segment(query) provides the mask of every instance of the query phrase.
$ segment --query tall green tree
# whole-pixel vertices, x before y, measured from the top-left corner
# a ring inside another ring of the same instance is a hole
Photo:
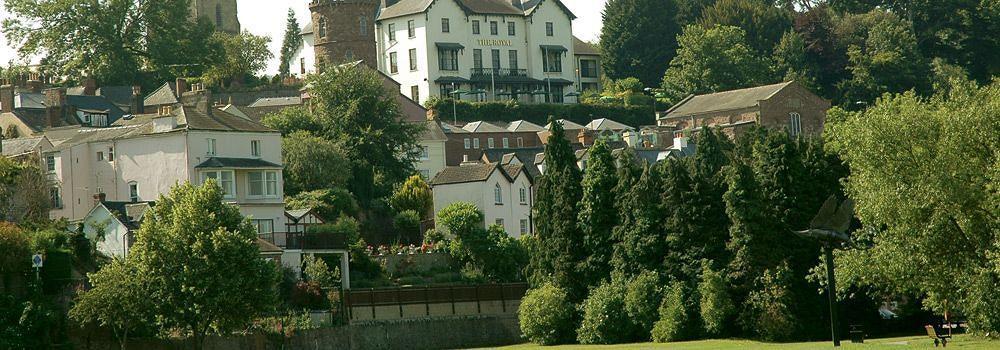
[[[394,191],[392,195],[389,199],[390,205],[398,212],[409,210],[413,210],[419,214],[421,219],[428,218],[433,214],[433,194],[429,185],[423,177],[419,175],[412,175]]]
[[[619,225],[614,228],[615,237],[621,239],[615,243],[611,264],[615,270],[631,277],[645,270],[654,271],[661,267],[666,251],[666,241],[662,226],[662,215],[660,208],[659,192],[661,188],[661,175],[656,165],[644,164],[642,173],[635,185],[625,194],[623,200],[628,212],[623,213]]]
[[[722,26],[708,28],[692,25],[687,27],[678,38],[679,47],[662,80],[662,86],[669,98],[675,103],[690,94],[708,93],[742,88],[774,82],[767,60],[759,56],[746,44],[744,31],[738,27]]]
[[[612,232],[619,219],[619,213],[615,207],[617,200],[614,189],[618,183],[615,162],[607,143],[599,139],[589,151],[589,157],[582,183],[583,194],[579,206],[579,224],[583,234],[583,243],[586,248],[586,258],[581,263],[580,268],[588,287],[595,287],[603,280],[609,278],[611,270],[610,263],[613,245]]]
[[[285,167],[283,174],[286,195],[293,196],[301,192],[344,187],[351,177],[349,162],[342,147],[334,142],[314,135],[307,131],[299,131],[282,138],[282,156]]]
[[[272,309],[276,302],[279,274],[274,264],[261,258],[256,242],[257,232],[249,220],[244,218],[236,207],[225,203],[220,186],[210,182],[199,187],[188,184],[177,185],[165,196],[161,196],[145,216],[129,258],[134,260],[137,276],[149,276],[145,295],[153,304],[152,315],[163,334],[178,332],[192,337],[196,349],[202,349],[205,336],[211,333],[225,334],[235,330],[245,329],[255,318]]]
[[[742,28],[746,34],[746,40],[749,47],[755,50],[757,55],[768,55],[772,52],[784,33],[792,27],[792,18],[790,12],[775,6],[768,1],[750,0],[719,0],[712,6],[707,8],[703,11],[700,23],[707,28],[718,26],[732,26]]]
[[[5,221],[22,224],[27,223],[38,223],[48,220],[48,212],[52,203],[49,193],[51,184],[46,175],[40,168],[35,161],[23,162],[15,161],[6,157],[0,157],[0,221]]]
[[[599,46],[602,53],[602,65],[604,73],[611,79],[621,79],[629,77],[637,77],[647,88],[658,85],[677,47],[676,37],[680,32],[681,27],[677,24],[675,0],[609,0],[606,5],[603,14],[603,24]]]
[[[302,45],[302,38],[300,34],[300,26],[298,22],[293,9],[289,7],[285,31],[282,44],[280,51],[280,57],[279,74],[282,76],[290,76],[290,71],[291,61],[296,53]]]
[[[789,30],[783,35],[778,43],[774,48],[773,61],[774,69],[775,73],[785,81],[796,81],[809,89],[817,92],[817,76],[818,69],[809,56],[809,52],[804,39],[801,34],[793,30]]]
[[[536,221],[536,238],[532,248],[529,268],[531,273],[529,281],[536,286],[549,281],[566,290],[569,300],[575,303],[584,299],[587,291],[585,282],[579,270],[579,265],[586,257],[586,249],[579,243],[583,241],[583,234],[577,223],[577,206],[582,197],[581,178],[575,155],[567,139],[562,125],[550,117],[549,124],[551,133],[545,148],[544,157],[545,174],[539,177],[534,209]]]
[[[88,275],[88,280],[94,287],[76,296],[76,301],[69,313],[70,318],[82,325],[94,325],[110,328],[122,350],[127,348],[130,333],[136,332],[151,326],[152,322],[152,316],[155,312],[153,306],[154,300],[148,298],[148,290],[149,277],[141,274],[134,263],[121,259],[116,259],[96,272]]]
[[[274,55],[268,48],[271,38],[264,36],[257,36],[245,30],[241,33],[235,34],[223,32],[216,32],[212,40],[222,48],[222,56],[210,65],[204,75],[205,80],[212,84],[241,83],[248,77],[255,75],[265,68],[268,62]]]

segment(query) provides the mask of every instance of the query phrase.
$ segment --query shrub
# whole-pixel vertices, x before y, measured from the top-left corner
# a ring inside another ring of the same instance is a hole
[[[583,317],[581,325],[577,332],[577,340],[584,344],[610,344],[628,342],[633,335],[635,327],[627,312],[623,312],[625,308],[626,285],[617,280],[604,283],[593,289],[582,305]]]
[[[0,276],[10,273],[19,273],[27,270],[30,265],[29,260],[31,253],[29,249],[29,240],[27,235],[17,226],[11,223],[0,221],[0,252],[4,252],[0,257]]]
[[[315,281],[299,281],[292,290],[290,303],[294,308],[316,310],[329,308],[329,300],[322,290],[320,284]]]
[[[417,213],[417,220],[425,218],[432,214],[433,208],[433,195],[430,187],[421,175],[413,175],[397,188],[389,198],[389,202],[392,208],[399,212],[410,211]]]
[[[632,279],[629,283],[624,299],[626,312],[633,325],[633,333],[631,341],[645,341],[649,340],[653,326],[659,317],[658,311],[658,307],[663,297],[663,293],[659,286],[660,285],[659,278],[655,272],[645,271]]]
[[[300,209],[313,208],[320,217],[325,221],[330,222],[343,215],[354,216],[358,211],[358,206],[357,202],[352,194],[346,190],[341,188],[336,188],[332,189],[323,189],[299,193],[292,197],[286,197],[285,201],[287,209]]]
[[[429,245],[434,245],[445,240],[445,234],[441,231],[434,228],[431,228],[426,231],[424,236],[423,243]]]
[[[797,323],[793,315],[792,303],[795,299],[788,287],[790,283],[791,273],[786,262],[776,268],[765,270],[764,274],[757,280],[756,289],[750,292],[747,302],[747,312],[740,318],[746,330],[754,332],[763,340],[774,341],[789,339],[795,332]]]
[[[393,219],[393,227],[398,231],[400,235],[409,236],[419,234],[420,222],[420,216],[415,210],[404,210],[404,211],[397,213]]]
[[[705,333],[710,336],[717,336],[726,334],[729,321],[734,311],[734,305],[727,291],[727,283],[722,273],[715,271],[711,268],[711,262],[707,260],[702,262],[702,269],[701,278],[698,288],[700,314]]]
[[[655,342],[668,342],[685,340],[694,338],[696,326],[691,325],[696,321],[688,293],[682,283],[675,282],[665,291],[665,295],[659,308],[659,319],[655,324],[651,333],[652,337]]]
[[[532,342],[543,345],[550,345],[564,343],[572,341],[574,333],[574,325],[575,313],[573,305],[569,302],[565,291],[549,283],[547,283],[539,287],[528,291],[524,297],[518,311],[519,322],[521,330],[525,337]]]
[[[336,282],[340,279],[339,272],[339,268],[331,269],[324,259],[315,257],[307,254],[303,262],[305,266],[303,270],[308,280],[317,282],[320,286],[325,288],[334,287]]]

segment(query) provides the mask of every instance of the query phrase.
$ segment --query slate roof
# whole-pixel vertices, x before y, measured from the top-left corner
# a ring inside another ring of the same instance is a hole
[[[260,253],[269,255],[271,254],[275,254],[283,252],[283,249],[267,241],[258,237],[256,242]]]
[[[310,21],[301,29],[299,35],[304,35],[313,34],[313,23],[314,22]]]
[[[47,106],[44,95],[40,93],[20,93],[15,96],[15,114],[30,127],[36,130],[42,129],[48,127],[45,115],[45,109]],[[66,94],[66,103],[80,111],[103,113],[108,113],[108,123],[110,124],[119,119],[126,113],[110,100],[102,96],[76,95],[72,95]],[[75,115],[68,115],[60,126],[80,124]]]
[[[280,168],[283,166],[257,158],[238,158],[216,157],[211,157],[194,167],[198,169],[207,168],[236,168],[249,169],[272,168]]]
[[[442,122],[441,125],[442,129],[446,134],[449,133],[469,133],[468,131],[464,130],[465,129],[450,124]]]
[[[574,34],[573,39],[574,55],[584,55],[599,56],[600,52],[598,48],[593,45],[578,38]]]
[[[512,122],[507,126],[507,130],[513,132],[536,132],[545,130],[544,128],[536,124],[523,120],[519,120]]]
[[[585,127],[584,126],[568,120],[564,119],[560,119],[556,121],[558,122],[562,125],[564,130],[576,130],[585,129]],[[551,125],[546,126],[550,128]]]
[[[2,139],[2,155],[6,157],[11,157],[33,152],[39,149],[40,145],[45,141],[45,136],[41,136],[37,137],[24,137],[12,139]]]
[[[634,130],[634,128],[630,126],[623,124],[607,118],[600,118],[592,121],[586,125],[587,129],[596,131],[607,130],[619,131],[624,130]]]
[[[177,118],[177,129],[223,131],[256,132],[277,132],[269,128],[259,123],[215,108],[210,115],[199,111],[197,108],[183,105],[175,105],[171,111],[171,115]],[[148,124],[147,123],[160,116],[157,114],[144,114],[135,116],[130,119],[122,119],[115,123],[115,126]]]
[[[93,142],[102,142],[114,140],[130,138],[136,136],[152,132],[152,124],[143,124],[141,125],[135,125],[104,128],[98,128],[85,130],[81,129],[76,135],[64,141],[54,148],[56,150],[64,150],[76,145]]]
[[[144,98],[144,106],[151,106],[166,105],[178,103],[175,90],[177,88],[169,82],[162,85]]]
[[[478,121],[469,123],[462,127],[466,131],[478,133],[486,133],[507,132],[508,130],[484,121]]]
[[[431,185],[440,185],[486,181],[495,171],[499,169],[505,177],[511,180],[524,169],[521,164],[512,164],[503,166],[497,163],[487,163],[485,164],[477,163],[457,166],[452,166],[446,167],[437,174],[431,181]]]
[[[577,17],[559,0],[524,0],[520,6],[514,6],[510,0],[454,0],[466,13],[483,14],[506,15],[517,15],[526,16],[531,15],[540,4],[547,1],[557,4],[572,20]],[[435,0],[400,0],[395,4],[381,9],[378,19],[382,20],[425,12],[428,8]]]
[[[152,202],[139,202],[135,203],[131,202],[113,201],[103,201],[99,203],[115,216],[117,220],[126,226],[130,231],[138,229],[145,211],[155,204]]]
[[[238,109],[249,119],[256,122],[260,122],[266,116],[280,112],[285,109],[292,107],[295,107],[295,105],[290,105],[286,106],[276,106],[254,107],[239,107]]]
[[[313,208],[301,208],[303,209],[298,209],[286,210],[286,215],[287,215],[298,220],[313,210]]]
[[[701,95],[692,95],[687,97],[667,111],[665,115],[662,119],[676,118],[705,113],[733,110],[756,107],[761,100],[766,100],[789,85],[794,83],[794,81],[791,81],[782,83]]]
[[[105,86],[96,89],[93,95],[103,97],[118,106],[130,106],[132,94],[132,86]],[[67,88],[67,95],[74,95],[87,96],[83,94],[84,90],[84,86],[73,87]]]
[[[303,102],[300,96],[294,96],[292,97],[282,97],[260,98],[255,101],[246,107],[263,107],[284,106],[288,106],[301,105]]]
[[[447,136],[446,136],[442,126],[437,122],[433,120],[428,120],[424,122],[426,127],[419,140],[426,141],[447,141]]]
[[[86,127],[82,127],[78,125],[72,125],[74,126],[69,126],[53,128],[49,128],[42,131],[43,136],[47,137],[54,146],[56,146],[75,136],[82,130],[90,130],[95,128]]]

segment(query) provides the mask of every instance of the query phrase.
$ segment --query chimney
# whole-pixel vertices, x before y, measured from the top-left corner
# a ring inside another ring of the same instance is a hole
[[[83,95],[92,96],[94,96],[96,92],[97,87],[96,80],[92,78],[89,77],[83,80]]]
[[[142,95],[140,86],[132,86],[132,95],[130,101],[130,113],[134,115],[144,114],[144,100]]]
[[[29,92],[32,93],[39,93],[41,92],[42,82],[38,80],[36,76],[32,76],[26,83],[26,87]]]
[[[196,101],[195,107],[198,111],[210,116],[214,107],[214,102],[212,99],[212,95],[211,91],[207,90],[203,90],[199,92],[200,95]]]
[[[184,93],[189,91],[188,83],[187,83],[186,79],[182,78],[177,78],[176,81],[176,97],[181,97]]]
[[[97,193],[93,195],[94,203],[95,207],[98,203],[99,204],[106,201],[106,194],[104,193]]]
[[[54,88],[52,89],[48,89],[44,91],[46,108],[46,118],[48,127],[54,127],[59,126],[64,119],[64,110],[66,103],[66,90],[63,88]]]
[[[0,87],[0,113],[8,113],[13,112],[14,106],[14,87],[11,85],[4,85]]]
[[[593,142],[593,135],[583,128],[579,133],[578,136],[578,142],[585,146],[591,145]]]
[[[689,139],[686,137],[675,137],[674,139],[674,143],[673,148],[679,150],[688,147],[688,143]]]
[[[168,132],[173,130],[177,125],[175,117],[171,115],[165,115],[167,116],[162,116],[152,119],[153,129],[154,133]]]

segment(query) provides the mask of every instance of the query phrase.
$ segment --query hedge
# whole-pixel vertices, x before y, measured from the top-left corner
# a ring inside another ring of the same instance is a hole
[[[501,122],[510,122],[522,120],[545,126],[550,115],[560,119],[565,119],[584,125],[595,119],[608,118],[633,127],[639,127],[656,123],[651,106],[630,106],[607,104],[520,104],[512,101],[500,102],[475,102],[459,101],[453,105],[452,99],[432,99],[427,102],[427,108],[435,113],[442,121],[449,122],[455,119],[466,122],[482,121]]]

